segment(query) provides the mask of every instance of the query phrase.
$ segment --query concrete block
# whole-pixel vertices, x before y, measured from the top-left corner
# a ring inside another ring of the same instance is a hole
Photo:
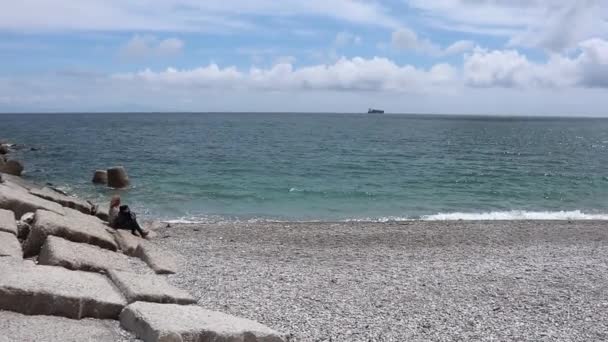
[[[112,342],[125,340],[124,332],[116,326],[116,322],[90,319],[75,320],[62,317],[48,316],[30,316],[8,311],[0,311],[0,342],[72,342],[94,341],[97,342]]]
[[[47,315],[60,316],[77,319],[88,317],[104,319],[116,319],[127,302],[106,276],[94,273],[78,271],[71,271],[60,267],[50,266],[32,266],[26,263],[17,264],[13,262],[5,263],[1,257],[0,260],[0,309],[12,311],[30,315]]]
[[[106,272],[111,269],[126,270],[131,269],[127,255],[83,243],[77,243],[69,241],[59,237],[52,236],[48,236],[40,252],[38,259],[39,264],[46,265],[60,266],[72,270],[78,270],[96,272]]]
[[[31,194],[39,197],[59,204],[65,207],[71,208],[79,211],[86,214],[91,214],[92,205],[88,202],[84,200],[74,197],[67,196],[47,187],[39,189],[35,188],[30,190]]]
[[[23,254],[21,245],[18,240],[16,236],[11,233],[0,231],[0,257],[10,257],[19,259],[23,259]],[[2,274],[0,274],[0,277],[2,277]]]
[[[178,269],[177,264],[178,264],[177,259],[172,253],[163,250],[151,243],[144,241],[138,245],[135,254],[135,256],[141,259],[145,262],[158,274],[171,274],[176,273]]]
[[[47,236],[52,235],[61,237],[74,242],[86,243],[114,251],[116,251],[117,247],[113,237],[106,229],[108,228],[104,225],[94,217],[90,216],[93,219],[82,219],[86,215],[82,214],[72,216],[62,216],[55,213],[43,210],[37,210],[31,230],[24,244],[24,254],[27,258],[38,254]]]
[[[286,341],[285,336],[259,323],[246,319],[240,318],[222,313],[203,309],[202,307],[189,305],[163,304],[137,302],[127,306],[120,315],[121,326],[146,342],[201,341],[246,342],[281,342]]]
[[[0,208],[10,210],[15,214],[15,217],[19,217],[28,212],[34,212],[39,209],[43,209],[63,215],[64,214],[63,207],[57,203],[40,198],[31,194],[24,189],[22,190],[10,187],[4,184],[0,184]]]
[[[0,209],[0,231],[11,233],[15,235],[19,234],[18,233],[18,230],[14,213],[12,211],[4,209]]]
[[[195,299],[187,292],[169,284],[166,279],[158,275],[140,275],[128,272],[109,270],[109,277],[121,291],[125,297],[128,303],[140,301],[162,303],[189,304],[197,303]]]

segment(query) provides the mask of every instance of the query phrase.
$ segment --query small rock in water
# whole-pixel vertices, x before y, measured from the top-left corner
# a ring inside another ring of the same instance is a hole
[[[116,166],[107,170],[107,186],[114,188],[124,188],[130,185],[129,178],[126,171],[124,167],[120,166]]]
[[[94,175],[92,181],[95,184],[102,184],[104,185],[108,183],[108,176],[107,171],[101,170],[96,170],[94,173]]]

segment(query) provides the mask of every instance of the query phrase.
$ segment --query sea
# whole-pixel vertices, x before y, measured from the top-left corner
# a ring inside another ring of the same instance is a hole
[[[141,217],[176,222],[262,221],[359,221],[556,219],[565,220],[608,219],[608,119],[572,118],[518,117],[311,113],[74,113],[70,114],[0,114],[0,137],[17,144],[14,157],[24,161],[26,168],[25,178],[41,183],[47,183],[97,203],[107,204],[111,195],[118,193]],[[118,165],[125,166],[132,184],[128,189],[118,190],[91,184],[93,171]]]

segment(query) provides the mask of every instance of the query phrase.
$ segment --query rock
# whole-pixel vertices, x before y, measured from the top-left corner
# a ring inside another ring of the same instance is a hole
[[[101,184],[106,185],[108,182],[108,175],[107,171],[103,170],[96,170],[94,173],[94,175],[92,181],[95,184]]]
[[[4,155],[9,153],[9,146],[6,144],[0,144],[0,155]]]
[[[7,174],[3,174],[4,184],[15,189],[22,190],[24,189],[29,191],[30,189],[38,187],[36,185],[18,176],[11,175]]]
[[[145,241],[141,238],[132,234],[126,230],[118,229],[113,232],[117,244],[120,250],[125,254],[131,256],[136,256],[136,251],[140,243]]]
[[[18,312],[29,315],[52,315],[78,319],[86,317],[105,319],[116,319],[126,303],[123,297],[106,277],[95,273],[67,270],[61,267],[49,266],[32,266],[25,263],[18,265],[14,263],[6,263],[0,258],[0,309]]]
[[[91,214],[92,210],[92,207],[90,203],[84,200],[77,198],[68,196],[53,189],[45,187],[41,189],[31,189],[30,192],[31,194],[47,200],[52,201],[66,207],[74,209],[86,214]]]
[[[177,272],[177,262],[176,257],[169,252],[165,251],[154,245],[148,242],[142,241],[137,248],[134,255],[145,262],[158,274],[172,274]]]
[[[141,302],[137,302],[127,306],[120,314],[120,322],[122,327],[132,332],[146,342],[169,341],[215,341],[238,342],[281,342],[286,341],[285,336],[260,323],[191,305],[161,304]]]
[[[12,187],[8,184],[0,184],[0,208],[14,211],[15,217],[19,217],[28,212],[34,212],[39,209],[42,209],[54,212],[62,215],[65,213],[62,206],[54,202],[48,201],[33,195],[28,192],[25,189],[17,187]]]
[[[16,235],[8,232],[0,231],[0,257],[10,257],[19,259],[23,259],[23,254],[22,250],[21,245],[18,240]],[[2,272],[0,276],[1,277]]]
[[[24,256],[30,257],[38,254],[47,236],[52,235],[64,238],[73,242],[80,242],[98,246],[109,250],[116,251],[117,247],[113,237],[106,229],[107,227],[100,222],[102,221],[95,222],[92,219],[98,220],[91,215],[92,220],[82,218],[77,215],[71,216],[62,216],[58,214],[44,210],[37,210],[31,230],[24,244]],[[86,215],[78,213],[82,216]]]
[[[122,341],[125,340],[114,326],[112,321],[103,321],[91,319],[75,320],[62,317],[46,316],[30,316],[7,311],[0,311],[0,329],[3,333],[0,337],[0,341],[5,342],[13,341],[30,342],[81,342],[85,341],[108,342]]]
[[[117,166],[119,167],[114,167],[107,170],[107,186],[114,188],[126,188],[129,184],[129,179],[126,170],[121,166]]]
[[[0,165],[0,172],[16,176],[21,176],[22,173],[24,169],[23,165],[21,162],[14,160],[8,160],[2,165]]]
[[[9,210],[4,209],[0,209],[0,231],[2,231],[14,234],[16,237],[18,234],[18,230],[17,225],[15,220],[15,216],[13,212]]]
[[[192,304],[197,301],[187,292],[171,285],[162,276],[154,275],[143,275],[113,270],[109,270],[109,277],[121,291],[125,297],[128,303],[140,301],[161,303],[186,304]]]
[[[38,259],[38,264],[45,265],[60,266],[72,270],[78,270],[96,272],[106,272],[111,269],[125,270],[129,270],[130,266],[128,258],[126,255],[86,244],[73,242],[54,236],[48,236],[40,252]]]
[[[97,210],[96,211],[95,216],[101,220],[107,222],[109,221],[109,210],[107,207],[97,206]]]

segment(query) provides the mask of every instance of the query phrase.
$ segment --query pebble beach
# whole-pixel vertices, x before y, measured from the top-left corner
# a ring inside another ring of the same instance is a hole
[[[193,293],[201,306],[256,320],[292,335],[294,341],[603,341],[608,339],[608,224],[604,221],[447,221],[433,222],[411,221],[388,223],[236,223],[173,225],[159,229],[159,244],[177,253],[183,261],[182,271],[169,277],[170,282]]]

